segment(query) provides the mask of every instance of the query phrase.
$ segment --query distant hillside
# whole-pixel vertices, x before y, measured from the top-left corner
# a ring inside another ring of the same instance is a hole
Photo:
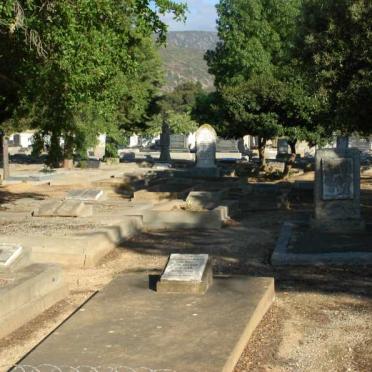
[[[209,49],[214,49],[218,39],[216,32],[194,31],[185,31],[183,32],[169,32],[167,39],[167,46],[160,49],[160,54],[164,64],[166,80],[165,90],[169,91],[182,82],[189,81],[198,81],[202,84],[204,88],[209,90],[213,89],[213,78],[208,72],[207,65],[203,58],[205,52]]]

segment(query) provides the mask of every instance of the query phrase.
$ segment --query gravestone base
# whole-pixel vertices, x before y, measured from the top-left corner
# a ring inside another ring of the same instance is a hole
[[[191,176],[194,177],[206,177],[217,178],[221,176],[220,168],[216,167],[205,168],[201,167],[194,167],[191,171]]]
[[[365,221],[361,219],[346,219],[340,220],[322,219],[310,218],[310,228],[315,230],[333,232],[341,232],[339,233],[348,232],[356,232],[361,231],[359,232],[365,231],[366,227]]]
[[[213,281],[213,273],[212,266],[210,262],[208,262],[204,271],[201,282],[195,281],[186,281],[164,280],[158,280],[156,289],[158,293],[174,293],[201,294],[205,294],[210,286],[212,285]]]
[[[98,366],[107,366],[107,370],[115,369],[136,371],[143,370],[195,371],[212,372],[218,371],[232,372],[251,335],[274,300],[274,278],[238,276],[214,277],[214,283],[204,296],[157,293],[148,288],[148,277],[141,274],[125,274],[117,277],[104,288],[78,311],[25,357],[14,370],[19,371],[39,366],[45,372],[62,370],[62,366],[75,367],[85,365],[101,370]]]
[[[14,272],[2,273],[1,278],[4,282],[0,289],[0,338],[4,337],[34,318],[59,301],[66,297],[68,293],[68,289],[64,282],[62,269],[58,265],[33,264]]]

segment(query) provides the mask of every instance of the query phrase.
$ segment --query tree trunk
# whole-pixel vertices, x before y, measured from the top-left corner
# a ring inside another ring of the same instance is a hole
[[[71,136],[70,135],[66,135],[65,137],[64,150],[64,154],[63,167],[66,169],[72,169],[73,167],[73,140]]]
[[[264,138],[260,138],[259,136],[258,141],[258,147],[259,157],[261,165],[260,166],[261,170],[265,170],[266,169],[266,165],[265,150],[267,140]]]
[[[283,177],[288,177],[289,173],[293,166],[295,162],[296,156],[296,146],[297,140],[293,141],[288,141],[288,143],[290,147],[291,153],[285,164],[285,167],[283,173]]]

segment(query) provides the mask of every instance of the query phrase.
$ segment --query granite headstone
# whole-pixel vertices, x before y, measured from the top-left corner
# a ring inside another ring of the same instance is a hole
[[[345,150],[331,149],[321,149],[316,152],[315,163],[316,168],[315,175],[315,218],[312,222],[316,227],[342,231],[360,229],[364,228],[360,213],[360,154],[358,149],[343,149]]]

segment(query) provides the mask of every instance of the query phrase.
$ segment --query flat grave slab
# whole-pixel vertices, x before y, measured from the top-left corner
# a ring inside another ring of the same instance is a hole
[[[141,274],[123,274],[115,279],[19,363],[13,371],[21,371],[24,365],[37,367],[43,365],[43,372],[59,371],[68,372],[74,367],[85,365],[104,371],[120,367],[129,370],[203,371],[208,372],[232,371],[252,333],[274,300],[274,278],[244,277],[227,277],[215,278],[213,284],[204,296],[178,294],[158,293],[148,289],[148,276]]]
[[[66,200],[62,201],[58,200],[50,200],[52,201],[47,201],[41,204],[40,207],[33,212],[33,217],[87,217],[92,216],[93,210],[91,205],[87,205],[83,202],[78,200]]]
[[[291,223],[287,222],[283,224],[274,252],[271,259],[272,264],[278,266],[303,265],[334,265],[351,266],[355,265],[359,266],[368,265],[372,265],[372,255],[371,230],[350,231],[348,230],[342,233],[319,229],[311,229],[307,223]]]
[[[71,190],[71,191],[67,193],[66,200],[71,200],[90,201],[96,201],[103,197],[103,190],[99,189],[82,189],[80,190]]]
[[[9,273],[0,273],[0,282],[3,282],[0,286],[0,338],[5,336],[19,327],[23,325],[62,299],[67,295],[67,288],[64,283],[62,269],[56,265],[32,264],[15,272]]]
[[[208,289],[212,283],[213,279],[213,274],[208,254],[171,254],[164,271],[160,279],[157,284],[157,292],[176,293],[185,293],[204,294]]]

